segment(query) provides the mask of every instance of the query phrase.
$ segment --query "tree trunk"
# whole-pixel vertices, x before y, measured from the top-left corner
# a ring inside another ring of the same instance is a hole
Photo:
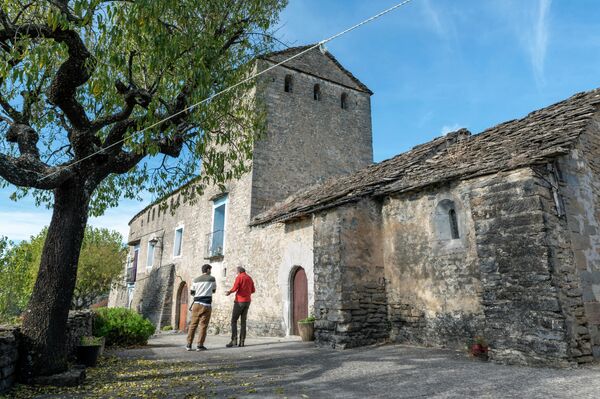
[[[52,217],[42,254],[39,271],[31,298],[24,316],[22,329],[23,341],[21,361],[21,377],[26,382],[36,375],[50,375],[67,370],[67,358],[66,347],[67,333],[66,326],[77,275],[77,267],[83,238],[88,217],[90,195],[82,183],[70,181],[54,191],[54,205]]]

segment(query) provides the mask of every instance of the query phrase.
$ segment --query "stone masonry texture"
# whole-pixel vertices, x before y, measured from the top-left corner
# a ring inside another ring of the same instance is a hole
[[[388,342],[463,349],[479,335],[489,343],[491,360],[515,364],[565,366],[600,359],[600,102],[600,90],[582,93],[513,121],[506,122],[474,135],[463,129],[435,139],[391,159],[372,166],[370,90],[340,66],[331,54],[314,51],[262,75],[254,93],[266,112],[267,132],[255,145],[252,171],[221,189],[210,186],[195,203],[186,203],[177,190],[166,201],[182,205],[166,213],[153,203],[131,219],[129,241],[131,251],[139,244],[137,279],[131,305],[159,327],[169,324],[178,327],[180,317],[186,317],[189,285],[204,263],[211,263],[218,285],[210,328],[212,333],[228,333],[232,299],[222,294],[232,286],[235,266],[244,265],[258,288],[249,311],[249,335],[290,335],[293,330],[292,274],[300,267],[307,272],[309,313],[314,313],[316,344],[341,349]],[[226,198],[224,255],[206,256],[216,198]],[[302,48],[269,55],[257,62],[257,70],[264,69]],[[124,284],[111,292],[110,306],[128,306]],[[183,229],[183,254],[174,256],[175,230]],[[153,259],[148,259],[148,242],[157,243]],[[284,91],[286,76],[292,79],[293,90]],[[341,95],[348,98],[348,108],[341,108]],[[315,85],[319,85],[321,97],[313,98]]]
[[[19,345],[20,337],[18,327],[10,326],[0,326],[0,393],[4,393],[10,389],[18,378]],[[76,344],[77,346],[82,336],[92,336],[93,316],[93,311],[70,311],[67,323],[67,349],[70,357],[74,357]]]
[[[278,67],[263,75],[256,88],[256,96],[266,112],[267,129],[263,137],[255,143],[251,172],[236,181],[229,182],[223,192],[217,187],[207,187],[203,195],[193,203],[187,203],[178,191],[165,201],[181,204],[174,212],[159,210],[158,204],[151,204],[131,220],[129,239],[131,256],[134,246],[139,245],[137,276],[131,306],[153,322],[159,328],[168,325],[178,328],[182,306],[189,306],[191,281],[200,274],[201,264],[212,264],[212,274],[217,280],[217,291],[214,295],[210,331],[214,333],[229,333],[233,296],[227,297],[223,293],[233,285],[236,267],[243,265],[254,279],[257,291],[249,311],[249,335],[286,335],[292,331],[291,309],[292,305],[291,275],[300,266],[307,274],[309,313],[313,311],[314,293],[313,285],[312,226],[309,219],[288,226],[280,225],[252,228],[248,225],[253,215],[307,185],[335,175],[354,172],[372,163],[370,104],[370,91],[344,70],[330,56],[315,50],[297,59],[295,65]],[[208,239],[212,231],[214,199],[227,195],[223,257],[211,257],[207,255]],[[128,306],[127,285],[120,281],[111,292],[109,306]],[[174,235],[177,228],[183,228],[183,244],[181,256],[174,256]],[[257,68],[262,69],[273,64],[281,53],[258,61]],[[293,92],[284,92],[284,81],[287,74],[293,75]],[[148,266],[148,244],[151,239],[156,243],[152,265]],[[315,83],[320,85],[322,99],[314,100],[313,93]],[[342,92],[348,95],[348,109],[342,109],[340,103]],[[181,292],[189,304],[180,305]]]

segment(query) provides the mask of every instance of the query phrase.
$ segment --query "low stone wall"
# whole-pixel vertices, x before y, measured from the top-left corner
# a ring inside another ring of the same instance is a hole
[[[18,345],[17,337],[18,329],[15,327],[0,327],[0,393],[1,393],[7,390],[13,385],[16,378],[16,372],[18,357],[18,353],[17,349]]]
[[[81,311],[70,311],[67,327],[68,334],[67,349],[70,356],[74,356],[75,349],[83,336],[91,336],[93,333],[93,312],[89,310],[83,310]]]
[[[11,388],[17,378],[17,365],[19,357],[18,351],[19,343],[19,328],[14,326],[0,326],[0,393],[4,392]],[[67,324],[67,346],[70,356],[74,356],[74,351],[82,336],[91,336],[93,325],[93,312],[88,310],[82,311],[73,311],[69,312],[69,318]]]

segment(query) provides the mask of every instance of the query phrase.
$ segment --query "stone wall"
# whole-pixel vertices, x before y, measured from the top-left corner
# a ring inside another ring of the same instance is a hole
[[[82,310],[80,311],[70,311],[69,314],[67,324],[67,350],[70,356],[74,356],[75,347],[80,343],[81,337],[86,336],[93,336],[93,325],[94,313],[90,310]]]
[[[220,192],[216,187],[208,187],[204,195],[194,204],[183,204],[175,210],[174,214],[156,212],[153,220],[151,211],[158,206],[151,206],[131,222],[129,242],[140,244],[140,250],[136,285],[131,308],[139,311],[159,328],[166,325],[178,326],[180,312],[179,297],[180,289],[186,289],[188,302],[191,281],[201,273],[201,264],[209,263],[213,266],[212,275],[217,279],[217,291],[213,297],[213,311],[210,327],[210,333],[229,333],[233,296],[226,297],[223,293],[233,286],[236,266],[243,265],[254,279],[257,291],[253,296],[253,303],[249,311],[248,334],[282,336],[290,333],[290,294],[289,280],[292,269],[298,266],[305,268],[309,285],[309,313],[312,313],[313,294],[312,251],[312,225],[308,219],[288,226],[278,225],[250,228],[250,174],[227,185],[228,201],[226,211],[226,226],[224,256],[206,260],[207,235],[211,232],[213,206],[212,201]],[[173,257],[173,245],[175,229],[184,225],[182,256]],[[109,306],[126,306],[125,285],[121,284],[111,294],[112,301]],[[154,266],[146,269],[148,241],[154,237],[159,238],[155,253]]]
[[[9,390],[17,379],[17,367],[19,359],[19,328],[10,326],[0,326],[0,393]],[[67,351],[72,358],[75,354],[75,348],[79,343],[82,336],[92,336],[93,320],[93,312],[88,310],[83,311],[70,311],[67,323]]]
[[[552,198],[552,194],[532,169],[522,169],[508,174],[499,174],[484,180],[474,189],[471,204],[473,214],[483,290],[482,301],[486,322],[485,337],[489,340],[494,360],[511,363],[565,365],[571,360],[568,342],[570,338],[555,281],[551,244],[547,234],[549,226],[546,221],[549,210],[544,204],[546,199]]]
[[[252,217],[302,188],[332,176],[354,172],[372,163],[372,144],[370,94],[336,82],[349,80],[330,59],[315,49],[300,58],[297,66],[309,71],[318,70],[317,75],[289,68],[287,64],[270,71],[263,76],[257,90],[259,98],[266,106],[268,127],[264,138],[255,144],[253,160],[252,203]],[[292,92],[284,92],[285,75],[291,75],[294,83]],[[348,95],[348,109],[342,109],[339,102],[343,92]],[[318,102],[313,97],[314,84],[320,84],[321,98]],[[334,72],[328,80],[318,77],[330,71]],[[260,68],[265,68],[272,65],[269,61],[261,61]]]
[[[381,226],[381,206],[377,201],[364,200],[358,203],[337,208],[315,216],[314,220],[315,296],[315,333],[317,344],[341,349],[373,344],[387,340],[389,336],[389,325],[387,317],[387,304],[385,292]]]
[[[139,244],[137,279],[131,309],[139,309],[159,327],[169,324],[177,328],[180,314],[179,301],[181,289],[189,292],[191,281],[200,274],[202,263],[210,263],[218,288],[213,300],[212,332],[228,333],[233,299],[222,294],[233,285],[236,266],[244,265],[255,281],[257,289],[249,315],[249,334],[284,335],[291,332],[290,305],[290,274],[295,267],[304,267],[308,279],[309,313],[312,313],[313,289],[312,225],[305,221],[286,226],[279,225],[251,228],[247,225],[255,213],[302,187],[335,174],[352,172],[372,163],[370,95],[344,74],[328,57],[315,50],[293,68],[278,67],[261,76],[256,92],[267,113],[267,131],[265,136],[255,144],[252,171],[238,180],[227,184],[224,257],[206,259],[206,250],[213,220],[213,200],[223,192],[217,187],[208,187],[194,204],[182,204],[173,213],[160,211],[157,204],[150,205],[131,220],[129,237],[130,249]],[[171,290],[164,296],[167,281],[150,283],[156,270],[172,264],[174,268]],[[126,285],[119,285],[111,294],[110,307],[127,305]],[[180,256],[173,255],[175,229],[183,227],[183,249]],[[152,267],[147,267],[148,243],[153,239],[157,241]],[[284,92],[284,76],[292,73],[295,79],[293,93]],[[321,101],[313,100],[313,86],[318,82],[321,86]],[[181,193],[175,192],[166,202],[183,203]],[[343,92],[348,94],[348,109],[341,109],[340,97]],[[314,69],[332,69],[321,77]],[[270,61],[262,60],[258,68],[265,68]],[[299,70],[303,65],[310,70],[307,74]],[[149,301],[155,304],[148,308]]]
[[[406,194],[388,198],[383,204],[384,258],[387,296],[392,339],[396,342],[463,349],[470,338],[483,334],[483,315],[480,298],[481,288],[473,222],[471,215],[470,198],[472,182],[462,182],[452,185],[436,187],[416,194]],[[450,204],[454,208],[458,224],[458,238],[453,239],[449,231],[449,216]],[[447,210],[443,204],[449,204]]]
[[[577,145],[568,156],[561,158],[558,163],[558,174],[560,185],[560,195],[564,200],[565,216],[562,220],[567,233],[563,240],[569,247],[567,253],[571,268],[568,283],[569,289],[566,294],[573,311],[569,321],[569,327],[575,339],[571,344],[575,354],[580,355],[579,360],[587,359],[592,351],[594,358],[600,358],[600,114],[597,113],[587,131],[581,136]]]
[[[16,379],[16,375],[18,358],[18,346],[17,337],[18,331],[16,328],[4,327],[0,327],[0,393],[4,392],[10,388],[14,383]]]

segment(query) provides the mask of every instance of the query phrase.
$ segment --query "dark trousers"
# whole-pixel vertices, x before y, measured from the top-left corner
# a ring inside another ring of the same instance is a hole
[[[234,302],[233,312],[232,314],[231,323],[232,341],[237,341],[237,322],[241,315],[240,334],[240,340],[245,340],[246,334],[246,321],[250,302]]]

